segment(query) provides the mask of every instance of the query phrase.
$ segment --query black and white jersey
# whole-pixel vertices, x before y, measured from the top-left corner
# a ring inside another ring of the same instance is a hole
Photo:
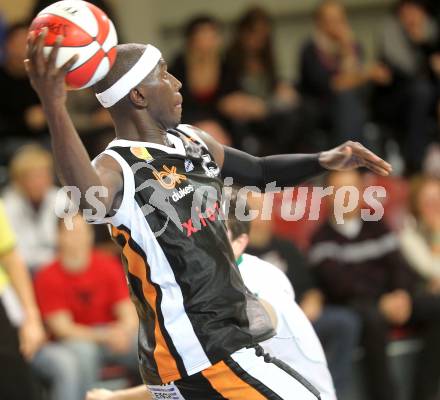
[[[274,333],[269,317],[256,298],[245,288],[234,259],[220,205],[222,186],[219,169],[207,147],[189,125],[179,125],[178,129],[167,132],[169,146],[151,143],[115,139],[103,153],[115,158],[123,170],[124,188],[121,205],[114,216],[100,221],[110,223],[112,236],[122,249],[122,255],[131,292],[140,319],[139,346],[140,369],[145,382],[149,384],[168,383],[199,372],[224,359],[237,350],[258,343],[271,337]]]

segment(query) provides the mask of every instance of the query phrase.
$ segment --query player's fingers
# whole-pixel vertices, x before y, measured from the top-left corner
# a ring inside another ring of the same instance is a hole
[[[376,164],[369,161],[363,160],[361,165],[367,168],[371,171],[382,176],[388,176],[390,173],[391,172],[387,169],[381,167]]]
[[[392,166],[387,162],[369,150],[365,148],[361,143],[353,142],[349,145],[353,148],[353,154],[362,159],[371,163],[375,164],[379,167],[389,172],[393,171],[392,170]]]
[[[26,58],[26,59],[31,60],[32,58],[34,43],[35,38],[35,34],[32,30],[28,35],[27,39]]]
[[[79,57],[78,54],[76,54],[73,56],[66,62],[61,66],[59,70],[64,74],[66,74],[73,66],[77,61]]]
[[[46,36],[48,31],[46,27],[42,29],[42,30],[38,36],[35,43],[35,54],[34,52],[35,60],[35,65],[36,71],[39,75],[43,75],[45,71],[45,60],[43,52],[44,42]]]
[[[48,73],[53,73],[56,69],[56,61],[60,46],[63,39],[63,35],[58,35],[56,39],[47,61],[47,65]]]

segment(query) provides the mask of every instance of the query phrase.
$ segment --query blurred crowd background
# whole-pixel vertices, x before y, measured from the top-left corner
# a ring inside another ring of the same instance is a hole
[[[361,220],[361,205],[345,216],[345,223],[339,226],[334,219],[334,195],[324,199],[318,220],[307,219],[312,195],[297,198],[297,190],[275,194],[274,219],[253,221],[247,251],[273,263],[287,274],[296,292],[297,301],[314,326],[323,345],[340,400],[439,400],[440,362],[440,2],[434,0],[261,1],[181,2],[145,0],[91,1],[106,11],[115,22],[121,41],[150,42],[163,49],[169,71],[183,82],[183,122],[199,126],[223,143],[259,155],[293,152],[317,152],[351,139],[361,142],[394,164],[394,175],[386,179],[359,172],[335,173],[304,186],[355,186],[362,192],[369,185],[385,186],[384,218],[375,223]],[[58,189],[44,113],[23,69],[29,20],[53,1],[3,0],[0,6],[0,266],[0,359],[3,365],[0,380],[0,398],[7,400],[23,399],[82,400],[87,389],[95,386],[120,387],[137,384],[136,317],[132,308],[117,251],[110,241],[105,227],[91,227],[76,217],[73,231],[66,230],[54,214]],[[114,137],[109,114],[99,106],[90,89],[69,93],[68,110],[92,158]],[[295,206],[306,208],[305,218],[293,222],[281,217],[293,198]],[[261,207],[263,197],[255,197],[250,205],[253,209]],[[313,348],[303,350],[313,358]]]

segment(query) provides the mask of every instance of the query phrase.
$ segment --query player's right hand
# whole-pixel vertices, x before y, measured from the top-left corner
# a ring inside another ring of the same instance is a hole
[[[76,61],[78,56],[75,55],[59,68],[56,67],[56,61],[58,52],[63,38],[61,35],[57,37],[56,41],[48,57],[45,57],[43,51],[45,38],[47,34],[47,28],[45,28],[37,35],[33,32],[29,33],[27,48],[27,57],[25,61],[25,67],[31,82],[32,86],[37,93],[44,108],[49,105],[64,104],[66,99],[66,92],[65,77],[67,73]]]

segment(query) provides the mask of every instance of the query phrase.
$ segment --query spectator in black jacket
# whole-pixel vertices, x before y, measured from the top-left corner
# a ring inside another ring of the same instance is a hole
[[[382,221],[363,221],[361,217],[361,204],[357,205],[344,215],[344,224],[338,224],[335,217],[348,202],[344,199],[344,205],[336,202],[336,198],[345,199],[342,192],[349,189],[358,191],[362,200],[363,182],[358,172],[337,172],[329,175],[327,185],[334,188],[334,192],[340,191],[337,197],[333,196],[328,197],[330,216],[328,220],[313,237],[309,255],[309,259],[318,282],[328,304],[348,306],[357,312],[363,323],[362,339],[365,350],[366,371],[371,398],[375,400],[397,399],[396,392],[387,361],[386,350],[390,327],[411,327],[420,328],[420,333],[424,343],[416,373],[413,400],[423,400],[433,399],[437,392],[440,373],[440,347],[438,339],[440,334],[440,297],[417,292],[418,277],[410,269],[400,251],[397,237],[385,225]]]
[[[182,118],[187,123],[191,123],[208,132],[224,145],[231,145],[230,137],[224,128],[217,108],[217,104],[224,90],[225,68],[221,51],[223,39],[220,23],[214,18],[208,15],[197,15],[189,21],[185,29],[185,46],[170,65],[169,70],[174,76],[182,82],[181,92],[184,99],[185,105]]]
[[[0,138],[2,145],[0,149],[0,163],[8,159],[15,151],[19,147],[28,141],[42,141],[47,135],[46,120],[37,95],[32,88],[26,73],[23,61],[26,56],[26,44],[28,32],[28,25],[24,21],[10,26],[6,34],[5,51],[5,60],[4,65],[0,67],[0,85],[3,94],[8,94],[0,97]]]
[[[410,172],[420,169],[424,154],[435,129],[435,104],[439,94],[440,82],[440,56],[439,27],[437,22],[428,13],[420,0],[401,0],[398,5],[394,14],[385,24],[379,40],[379,54],[382,60],[390,70],[392,78],[390,85],[379,88],[374,103],[377,116],[380,120],[390,125],[396,133],[398,141],[402,143],[402,150]]]
[[[298,113],[298,95],[292,85],[280,78],[276,63],[273,42],[273,24],[270,16],[263,8],[253,7],[243,14],[238,22],[235,34],[225,55],[226,69],[226,77],[223,88],[223,95],[219,103],[219,108],[223,115],[229,122],[236,144],[252,153],[265,154],[293,151],[293,147],[298,145],[299,140],[303,140],[304,130],[298,126],[300,119]]]
[[[303,46],[300,61],[300,89],[312,118],[316,123],[318,128],[330,132],[330,145],[350,139],[357,140],[362,138],[362,133],[366,117],[366,113],[362,90],[367,83],[371,81],[382,83],[388,82],[389,77],[387,69],[378,64],[370,68],[365,67],[361,45],[356,39],[348,20],[344,6],[337,0],[325,0],[317,8],[314,19],[315,27],[313,35]]]

